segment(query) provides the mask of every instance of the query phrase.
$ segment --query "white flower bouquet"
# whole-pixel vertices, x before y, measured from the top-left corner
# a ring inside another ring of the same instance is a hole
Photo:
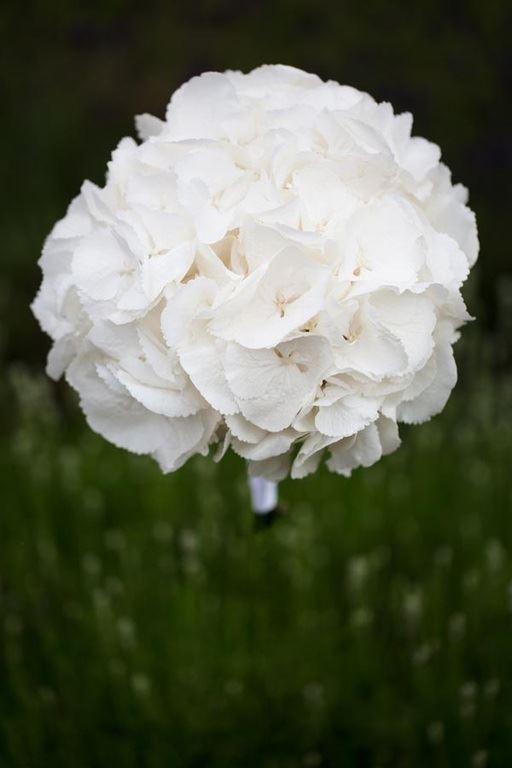
[[[217,458],[230,447],[249,462],[250,473],[275,481],[314,473],[325,454],[329,469],[346,476],[357,466],[368,466],[399,446],[398,422],[420,423],[442,410],[457,379],[452,347],[468,315],[459,291],[479,253],[476,226],[464,186],[454,185],[437,146],[411,134],[412,118],[359,91],[286,66],[263,66],[247,74],[232,71],[196,76],[173,94],[164,121],[144,114],[136,119],[141,143],[125,137],[112,154],[104,189],[87,182],[47,239],[40,262],[44,278],[32,310],[54,343],[48,358],[48,374],[65,377],[76,390],[89,425],[117,446],[156,458],[164,473],[176,470],[191,456],[217,446]]]

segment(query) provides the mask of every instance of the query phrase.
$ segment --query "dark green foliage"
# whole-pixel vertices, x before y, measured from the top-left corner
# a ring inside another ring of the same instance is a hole
[[[21,767],[172,766],[507,766],[512,752],[512,655],[509,648],[512,617],[512,546],[510,464],[512,390],[476,379],[468,392],[459,391],[441,418],[407,432],[400,452],[347,480],[322,472],[306,481],[284,483],[281,491],[290,511],[267,530],[253,531],[242,462],[231,455],[218,466],[207,457],[195,460],[177,474],[165,478],[152,462],[115,449],[83,427],[74,410],[56,411],[45,381],[16,368],[3,398],[17,407],[16,426],[2,444],[0,540],[1,618],[0,766]]]

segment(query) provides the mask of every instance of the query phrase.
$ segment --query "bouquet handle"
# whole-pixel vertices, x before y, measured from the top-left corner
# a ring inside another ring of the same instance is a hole
[[[260,515],[265,515],[276,511],[278,504],[278,483],[270,481],[262,477],[254,476],[249,476],[249,484],[252,509],[255,514]]]

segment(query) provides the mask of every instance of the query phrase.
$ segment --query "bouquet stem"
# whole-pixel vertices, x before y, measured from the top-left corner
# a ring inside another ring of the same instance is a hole
[[[249,476],[249,481],[252,509],[255,514],[260,515],[265,515],[276,511],[278,504],[278,484],[261,477],[255,477]]]

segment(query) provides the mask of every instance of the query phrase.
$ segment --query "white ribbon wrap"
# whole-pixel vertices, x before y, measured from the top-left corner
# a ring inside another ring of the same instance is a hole
[[[278,502],[278,484],[261,477],[255,477],[249,476],[249,482],[252,507],[254,514],[267,514],[276,509]]]

